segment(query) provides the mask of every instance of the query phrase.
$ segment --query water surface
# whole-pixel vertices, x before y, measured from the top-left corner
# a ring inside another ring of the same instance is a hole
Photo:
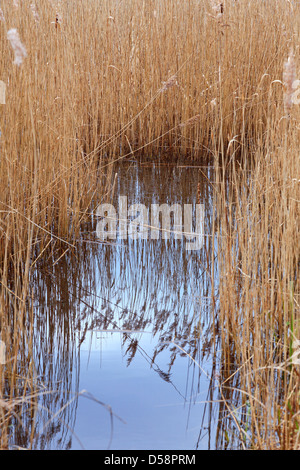
[[[28,430],[34,423],[38,432],[34,442],[34,449],[129,449],[176,450],[211,449],[217,447],[217,432],[220,413],[216,383],[218,368],[216,343],[212,341],[217,328],[216,320],[218,289],[214,241],[210,235],[213,219],[212,202],[212,188],[213,172],[209,168],[180,164],[140,164],[132,162],[117,167],[113,203],[117,206],[119,195],[128,196],[128,204],[141,203],[149,207],[152,203],[205,204],[205,245],[199,250],[187,252],[184,239],[154,240],[114,240],[109,243],[100,243],[96,233],[97,218],[83,226],[76,254],[67,253],[61,259],[53,258],[39,264],[32,280],[35,286],[34,331],[34,353],[38,388],[41,392],[38,402],[38,414],[27,419]],[[17,429],[12,440],[18,445],[27,446],[30,437],[24,430]]]

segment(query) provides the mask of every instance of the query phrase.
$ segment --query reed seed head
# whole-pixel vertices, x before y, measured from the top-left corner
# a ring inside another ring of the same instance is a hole
[[[170,88],[176,86],[178,86],[177,76],[176,74],[172,76],[165,82],[163,82],[163,86],[160,90],[160,92],[164,92],[168,90]]]
[[[284,64],[283,76],[283,80],[285,89],[284,94],[284,104],[285,112],[289,115],[293,102],[292,100],[294,91],[293,85],[296,79],[296,70],[294,54],[292,49],[287,60]]]
[[[19,66],[22,64],[24,58],[27,57],[27,52],[24,46],[21,42],[17,29],[13,28],[14,29],[10,29],[7,33],[7,37],[10,42],[13,49],[15,53],[15,58],[14,63]]]
[[[39,15],[37,11],[36,5],[35,3],[31,3],[30,6],[30,8],[32,12],[35,22],[39,22]]]

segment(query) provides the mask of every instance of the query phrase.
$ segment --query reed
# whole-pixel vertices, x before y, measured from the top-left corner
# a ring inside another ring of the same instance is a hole
[[[0,23],[1,53],[0,78],[6,85],[6,101],[0,117],[1,141],[1,226],[19,221],[18,241],[6,238],[9,246],[23,241],[33,223],[40,227],[41,238],[47,240],[54,222],[56,237],[70,238],[81,217],[80,211],[87,206],[94,193],[94,178],[103,156],[123,157],[128,153],[155,155],[163,153],[196,157],[217,148],[220,153],[235,142],[251,151],[256,142],[263,142],[270,122],[276,113],[276,104],[283,101],[283,87],[278,81],[282,76],[283,61],[292,45],[297,43],[297,4],[280,0],[271,4],[257,1],[218,2],[139,0],[125,2],[75,2],[43,0],[39,3],[25,0],[21,2],[6,2],[1,5],[3,19]],[[5,247],[1,238],[2,255]]]
[[[239,391],[240,406],[249,406],[251,419],[240,420],[237,427],[243,443],[258,448],[299,448],[299,365],[295,359],[299,335],[299,298],[297,256],[299,185],[299,110],[292,100],[296,75],[300,25],[299,2],[280,0],[268,2],[242,0],[221,2],[190,0],[65,1],[61,0],[7,0],[0,3],[0,79],[4,84],[0,117],[0,337],[6,343],[10,362],[0,369],[2,384],[0,396],[1,447],[7,447],[9,439],[10,401],[15,397],[35,396],[37,388],[31,359],[32,335],[31,321],[33,300],[30,279],[32,268],[49,250],[57,257],[74,248],[82,223],[95,206],[110,190],[111,160],[125,159],[127,155],[196,158],[211,154],[217,163],[222,162],[215,202],[219,223],[216,228],[219,237],[220,295],[224,376],[220,384],[220,392],[226,406],[226,387]],[[28,344],[28,355],[21,362],[17,359],[22,341]],[[229,170],[232,183],[228,188],[224,175]],[[233,355],[239,369],[232,371]]]
[[[32,360],[33,336],[32,312],[34,303],[32,280],[32,272],[38,259],[47,259],[50,251],[57,259],[69,250],[74,250],[80,227],[93,206],[104,197],[109,189],[109,171],[101,170],[101,155],[85,159],[86,154],[94,149],[99,136],[93,126],[89,126],[89,82],[86,78],[88,72],[69,40],[59,28],[61,24],[56,9],[59,5],[46,1],[37,3],[9,1],[1,4],[0,39],[1,48],[0,77],[2,84],[0,159],[0,326],[1,341],[6,345],[6,364],[0,364],[1,387],[0,396],[1,447],[6,448],[10,441],[12,417],[20,423],[23,408],[30,403],[29,422],[33,421],[39,388],[35,374],[35,366]],[[81,52],[84,59],[84,45],[80,43]],[[78,10],[73,18],[80,19]],[[76,40],[74,29],[72,42]],[[76,61],[81,64],[77,71]],[[86,86],[79,86],[81,82]]]
[[[219,443],[226,444],[223,433],[227,423],[228,443],[258,449],[299,449],[300,402],[299,347],[300,322],[299,313],[299,197],[299,165],[298,130],[294,127],[287,128],[286,134],[278,132],[279,121],[269,132],[268,152],[257,147],[254,167],[242,168],[233,161],[228,167],[230,183],[226,185],[223,171],[218,173],[219,189],[216,193],[216,210],[219,222],[216,230],[219,236],[218,254],[220,297],[219,319],[222,342],[222,377],[219,384],[220,396],[224,401],[222,411],[230,415],[231,420],[222,420],[223,425]]]

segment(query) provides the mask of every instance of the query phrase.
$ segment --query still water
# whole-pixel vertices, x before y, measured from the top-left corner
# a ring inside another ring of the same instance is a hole
[[[131,162],[117,168],[112,203],[117,205],[118,195],[127,196],[128,204],[141,203],[149,207],[153,203],[203,204],[205,216],[203,248],[187,252],[184,239],[154,240],[114,240],[108,243],[99,242],[96,232],[97,219],[83,227],[76,254],[67,253],[60,259],[49,259],[39,264],[32,280],[35,286],[34,331],[34,357],[38,394],[36,414],[25,419],[23,428],[15,429],[13,444],[27,447],[29,438],[27,429],[36,429],[33,447],[39,449],[124,449],[176,450],[213,449],[218,447],[218,425],[221,411],[219,406],[217,380],[219,366],[217,340],[213,341],[217,334],[218,280],[215,243],[210,234],[213,221],[213,193],[212,189],[213,171],[209,168],[190,165],[142,164]]]

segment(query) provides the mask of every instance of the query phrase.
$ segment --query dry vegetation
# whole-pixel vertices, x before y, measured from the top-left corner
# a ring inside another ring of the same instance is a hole
[[[0,78],[6,85],[6,103],[1,105],[0,126],[0,330],[11,359],[0,371],[10,395],[0,393],[1,446],[6,447],[10,413],[15,411],[14,397],[35,397],[34,366],[30,360],[30,349],[21,369],[16,357],[25,335],[30,348],[30,273],[36,259],[57,251],[57,258],[74,245],[82,221],[108,189],[111,168],[106,162],[131,155],[200,157],[213,156],[218,179],[215,185],[216,231],[219,235],[220,291],[219,323],[222,339],[223,367],[220,392],[233,427],[232,434],[226,429],[220,438],[220,446],[228,445],[237,432],[244,447],[296,449],[300,447],[299,428],[299,209],[299,105],[291,103],[291,78],[296,78],[299,50],[300,2],[284,0],[228,0],[222,3],[205,0],[128,0],[124,1],[96,0],[7,0],[0,3]],[[21,43],[15,53],[10,31],[17,29]],[[284,65],[293,48],[295,65],[284,72]]]
[[[220,393],[224,401],[223,411],[233,419],[226,432],[227,444],[222,435],[224,445],[229,445],[238,435],[243,445],[261,449],[299,449],[300,443],[299,425],[300,421],[299,411],[300,407],[299,340],[300,330],[299,311],[299,166],[297,136],[291,134],[285,146],[275,128],[266,153],[256,151],[254,168],[249,172],[233,164],[229,173],[232,181],[229,185],[222,181],[223,173],[218,177],[219,189],[216,193],[216,215],[219,238],[220,300],[219,324],[222,341],[222,361],[223,369],[220,381]]]

